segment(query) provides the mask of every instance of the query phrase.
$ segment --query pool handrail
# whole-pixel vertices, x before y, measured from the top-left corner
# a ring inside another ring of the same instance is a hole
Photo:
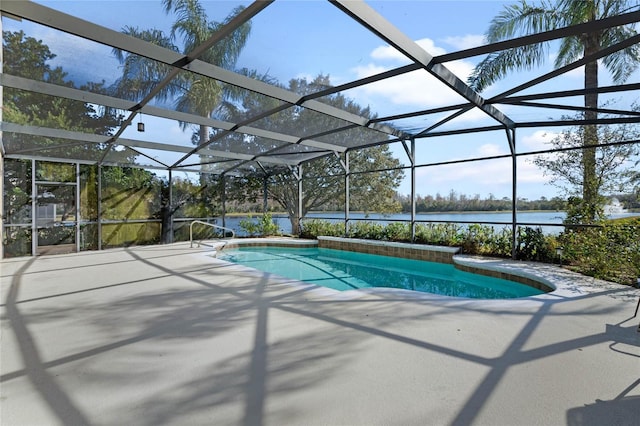
[[[197,223],[198,224],[209,226],[213,228],[221,229],[225,231],[224,236],[226,236],[226,231],[230,231],[231,233],[231,238],[235,238],[235,233],[233,229],[205,222],[199,220],[195,220],[193,221],[192,221],[189,227],[190,239],[190,246],[192,249],[193,245],[193,225]],[[198,243],[199,245],[201,240],[200,239]]]

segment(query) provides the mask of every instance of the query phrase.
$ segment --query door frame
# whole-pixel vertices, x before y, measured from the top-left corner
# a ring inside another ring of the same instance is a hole
[[[38,201],[37,199],[39,186],[50,186],[54,185],[75,187],[74,202],[74,209],[75,213],[74,226],[75,246],[73,252],[80,252],[80,200],[80,167],[79,163],[70,163],[75,165],[75,182],[62,182],[42,181],[36,180],[36,160],[32,159],[32,223],[32,255],[36,256],[40,254],[56,254],[55,251],[39,253],[38,246],[38,220],[37,209]]]

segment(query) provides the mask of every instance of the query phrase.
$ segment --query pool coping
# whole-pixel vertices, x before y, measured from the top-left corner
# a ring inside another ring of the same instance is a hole
[[[449,264],[454,264],[453,258],[461,249],[457,247],[440,246],[409,243],[349,238],[324,236],[318,236],[319,247],[339,250],[352,251],[369,254],[380,255]]]
[[[454,257],[454,264],[457,269],[466,272],[473,273],[494,278],[502,279],[517,282],[537,289],[546,293],[553,292],[559,288],[550,279],[538,275],[530,271],[530,265],[514,261],[519,267],[517,268],[510,268],[503,264],[503,259],[497,259],[460,255]]]
[[[375,247],[383,247],[392,248],[386,253],[400,253],[404,247],[410,255],[417,255],[419,260],[434,261],[421,258],[435,255],[439,258],[450,258],[452,262],[438,262],[442,263],[450,263],[459,270],[512,281],[531,286],[545,292],[528,298],[567,297],[578,296],[598,290],[602,290],[603,286],[612,286],[619,287],[619,285],[579,274],[557,265],[499,258],[459,254],[460,248],[373,240],[354,239],[337,237],[319,237],[318,240],[302,239],[287,237],[266,237],[264,238],[247,238],[216,241],[210,245],[214,250],[219,251],[230,248],[268,246],[275,247],[313,247],[332,248],[322,242],[343,242],[342,247],[352,247],[349,251],[353,251],[397,257],[403,257],[392,254],[381,254],[385,250]]]

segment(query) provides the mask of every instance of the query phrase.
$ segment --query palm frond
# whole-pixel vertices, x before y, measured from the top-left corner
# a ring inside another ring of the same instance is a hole
[[[543,2],[538,6],[530,5],[526,0],[522,0],[518,3],[507,6],[492,20],[485,36],[489,43],[493,43],[523,35],[528,35],[549,30],[556,27],[562,18],[549,3]],[[548,43],[539,43],[506,50],[488,55],[475,68],[468,80],[468,84],[477,91],[481,91],[496,81],[506,76],[509,71],[516,70],[530,69],[544,62],[548,48]]]
[[[235,65],[239,56],[247,41],[251,30],[251,22],[246,22],[230,34],[221,40],[204,54],[201,59],[209,63],[220,66],[227,69],[232,69]],[[214,34],[220,30],[231,20],[245,8],[242,7],[236,7],[224,22],[209,22],[207,30],[209,36]]]
[[[584,56],[584,45],[582,41],[577,37],[567,37],[562,39],[554,65],[557,69],[561,67],[576,61]]]
[[[525,0],[521,0],[519,3],[506,6],[491,22],[488,30],[486,36],[488,42],[492,43],[511,38],[520,35],[525,35],[539,33],[556,27],[561,16],[557,13],[555,8],[545,2],[538,6],[529,5]]]
[[[603,58],[603,62],[611,74],[615,83],[618,84],[624,83],[633,72],[637,70],[640,64],[640,46],[636,44],[625,49],[620,50]],[[638,34],[634,29],[627,27],[616,27],[605,32],[602,39],[602,44],[605,46],[613,45]]]
[[[478,64],[468,79],[468,83],[474,90],[481,91],[506,75],[513,70],[529,70],[543,63],[547,56],[548,45],[545,42],[540,44],[534,44],[506,50],[489,55]]]
[[[113,49],[113,53],[122,65],[122,75],[109,90],[116,95],[133,100],[139,100],[151,91],[170,71],[170,67],[153,60],[117,49]],[[136,27],[124,27],[123,33],[171,50],[179,51],[170,38],[160,30],[155,29],[141,30]],[[168,85],[158,95],[158,99],[165,100],[176,93],[179,89],[175,83]]]

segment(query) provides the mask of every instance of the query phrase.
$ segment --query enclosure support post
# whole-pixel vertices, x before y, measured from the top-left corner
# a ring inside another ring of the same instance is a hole
[[[416,182],[415,159],[415,138],[412,138],[411,141],[410,153],[411,171],[411,242],[415,242],[415,236],[416,204]]]
[[[81,193],[80,188],[80,164],[76,162],[76,196],[75,215],[75,219],[76,227],[75,225],[76,243],[76,251],[78,254],[81,250],[81,229],[80,225],[81,217],[81,202],[80,197]]]
[[[416,189],[415,168],[415,138],[410,139],[411,144],[408,147],[406,140],[402,140],[402,145],[411,164],[410,171],[411,169],[411,212],[410,226],[411,242],[415,242],[415,223],[416,209],[415,204],[416,194],[415,187]]]
[[[298,224],[297,235],[300,235],[302,222],[303,198],[303,169],[302,164],[297,166],[298,170],[298,174],[297,178],[298,188],[297,187],[298,193],[298,206],[297,204]]]
[[[349,233],[350,208],[350,170],[349,153],[347,150],[345,153],[345,160],[344,164],[345,174],[345,207],[344,205],[345,213],[344,227],[345,231],[345,237],[348,237]]]
[[[168,224],[168,243],[174,243],[174,214],[175,212],[173,206],[173,188],[172,171],[170,168],[168,171],[168,211],[169,217],[167,222]]]
[[[102,250],[102,166],[98,164],[97,168],[97,172],[98,176],[97,181],[97,238],[98,239],[97,244],[98,250]]]
[[[515,128],[511,129],[506,129],[507,137],[511,153],[512,165],[512,242],[512,259],[515,260],[517,256],[517,247],[518,243],[517,228],[517,168],[516,145],[516,141]]]
[[[4,236],[5,230],[4,225],[5,221],[4,220],[5,216],[4,201],[5,196],[4,191],[4,166],[5,157],[4,146],[2,142],[2,131],[0,128],[0,259],[4,259],[4,243],[5,239]],[[0,86],[0,122],[2,122],[3,118],[2,112],[4,107],[3,86]],[[3,73],[3,60],[4,56],[2,43],[0,45],[0,74]],[[2,21],[0,18],[0,34],[2,31]]]
[[[266,174],[263,179],[263,213],[267,213],[268,209],[268,177]]]
[[[226,179],[224,174],[222,174],[220,183],[221,189],[221,212],[222,226],[226,228]]]
[[[37,198],[36,175],[36,160],[33,158],[31,162],[32,184],[31,196],[32,208],[31,214],[32,218],[32,256],[37,256],[37,241],[38,237],[37,226]]]
[[[4,235],[5,231],[4,226],[4,164],[5,159],[4,157],[4,153],[0,151],[0,259],[4,259]],[[2,88],[0,88],[0,123],[2,119]],[[0,63],[2,58],[1,47],[0,48]],[[2,140],[2,132],[0,129],[0,140]],[[2,65],[0,65],[0,73],[2,69]]]

